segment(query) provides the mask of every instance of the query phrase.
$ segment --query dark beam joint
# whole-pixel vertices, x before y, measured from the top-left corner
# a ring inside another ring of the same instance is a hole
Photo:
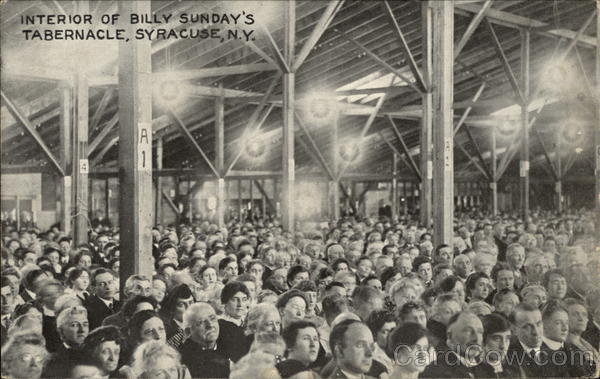
[[[420,92],[427,92],[428,90],[420,70],[410,50],[409,46],[403,33],[395,17],[392,9],[387,0],[384,0],[382,5],[387,13],[388,17],[388,21],[400,42],[400,45],[404,55],[408,61],[409,67],[415,79]]]

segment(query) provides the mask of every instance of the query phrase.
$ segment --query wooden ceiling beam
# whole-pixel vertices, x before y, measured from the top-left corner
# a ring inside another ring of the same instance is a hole
[[[183,123],[171,109],[167,110],[167,115],[173,120],[175,124],[181,131],[188,141],[200,155],[204,161],[208,166],[214,174],[216,178],[220,178],[220,173],[216,169],[202,148],[198,144],[193,136]]]
[[[379,65],[385,69],[391,72],[404,81],[408,85],[420,94],[423,91],[416,85],[399,70],[395,68],[386,62],[365,46],[360,43],[351,37],[347,35],[341,31],[336,29],[335,31],[341,36],[345,39],[353,44],[364,52],[368,56]]]
[[[491,23],[486,19],[485,24],[492,40],[497,55],[502,65],[517,98],[522,105],[526,104],[527,100],[520,87],[513,72],[509,62],[502,48],[502,46],[494,29]]]
[[[1,96],[2,100],[11,114],[29,134],[33,137],[36,142],[41,148],[47,157],[55,167],[62,176],[66,176],[61,165],[35,129],[34,125],[28,120],[14,102],[6,95],[4,91],[0,91]]]
[[[484,4],[481,8],[475,15],[469,24],[466,30],[459,41],[456,45],[454,49],[454,59],[456,59],[478,27],[483,20],[488,9],[491,8],[492,0],[486,0]]]
[[[536,33],[535,28],[545,27],[549,24],[540,21],[491,8],[486,13],[486,18],[492,23],[512,28],[531,28],[532,32]],[[538,32],[539,34],[548,35],[554,37],[570,39],[574,39],[577,33],[573,31],[565,29],[557,29],[544,32]],[[591,48],[599,46],[596,38],[585,35],[580,37],[578,43],[581,47]],[[456,4],[455,9],[464,11],[470,13],[477,13],[481,10],[482,6],[478,4]]]
[[[344,4],[345,0],[341,0],[337,1],[330,1],[326,9],[321,16],[317,24],[313,29],[310,35],[302,47],[296,58],[292,68],[293,72],[297,72],[308,56],[337,13]]]
[[[384,0],[382,5],[387,13],[388,17],[388,21],[391,26],[393,30],[395,35],[400,42],[400,46],[404,55],[406,58],[409,67],[415,79],[420,92],[426,92],[428,89],[420,70],[410,50],[410,48],[404,35],[395,17],[392,9],[389,4],[387,0]]]

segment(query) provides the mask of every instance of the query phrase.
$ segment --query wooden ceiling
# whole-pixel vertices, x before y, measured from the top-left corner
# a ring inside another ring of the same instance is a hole
[[[261,160],[252,160],[243,155],[234,168],[238,170],[281,170],[281,135],[282,117],[279,103],[282,87],[277,71],[258,52],[266,52],[266,59],[276,59],[267,34],[260,26],[264,24],[278,47],[283,47],[283,2],[267,2],[268,16],[259,17],[265,8],[258,9],[255,48],[236,40],[222,42],[215,40],[174,40],[153,42],[153,72],[189,72],[200,69],[260,64],[261,71],[219,76],[198,77],[185,81],[199,90],[173,109],[210,159],[214,161],[214,98],[208,88],[220,86],[229,91],[225,102],[225,159],[228,163],[237,152],[248,121],[264,93],[275,82],[271,97],[273,106],[269,113],[262,112],[265,121],[261,129],[266,135],[267,153]],[[411,72],[397,36],[389,24],[381,1],[347,1],[343,4],[296,74],[296,95],[301,99],[317,90],[334,91],[368,76],[384,77],[391,72],[337,32],[342,32],[366,48],[398,72],[410,77]],[[455,117],[457,122],[468,105],[474,105],[469,117],[456,136],[455,169],[462,177],[483,177],[475,162],[478,148],[488,167],[490,144],[489,114],[515,103],[515,96],[485,25],[481,23],[457,58],[455,66]],[[595,10],[594,1],[495,0],[486,14],[495,29],[511,68],[518,78],[520,67],[520,28],[527,24],[531,33],[531,91],[548,82],[544,76],[549,61],[563,51]],[[73,13],[77,2],[65,1],[9,1],[0,7],[3,57],[2,90],[26,115],[54,156],[58,156],[61,82],[44,77],[62,67],[51,67],[28,74],[14,64],[20,56],[24,67],[42,67],[46,62],[27,61],[19,41],[19,15],[55,12]],[[550,171],[542,143],[552,159],[555,150],[554,127],[564,128],[574,118],[580,119],[583,136],[591,136],[595,118],[593,94],[596,25],[591,22],[567,57],[573,77],[541,112],[531,134],[532,175],[548,176]],[[347,172],[388,174],[391,170],[392,146],[401,152],[401,144],[386,115],[392,115],[407,146],[418,163],[420,94],[408,86],[398,84],[388,95],[379,114],[361,145],[361,156]],[[90,142],[94,148],[90,153],[91,168],[115,167],[118,156],[118,91],[114,85],[90,86]],[[197,168],[199,172],[210,173],[209,169],[197,152],[191,148],[180,131],[157,104],[153,111],[155,139],[164,138],[164,168]],[[2,165],[49,165],[46,156],[30,134],[11,118],[2,104]],[[421,6],[419,1],[389,1],[390,5],[417,64],[421,65]],[[328,5],[328,1],[296,1],[296,54],[300,51]],[[233,1],[152,1],[153,13],[226,13]],[[563,158],[573,160],[571,173],[590,174],[593,170],[591,138],[582,138],[580,154],[574,155],[574,145],[563,152]],[[456,1],[455,22],[455,41],[459,41],[484,1]],[[312,122],[300,113],[300,117],[324,156],[331,156],[331,122]],[[304,133],[298,128],[296,136],[296,169],[298,174],[323,172],[307,151]],[[368,117],[349,112],[340,116],[340,140],[358,136]],[[116,12],[116,1],[89,1],[89,9],[97,14]],[[109,58],[96,79],[98,84],[115,74],[116,63],[107,52],[103,58]],[[497,150],[499,160],[512,142],[499,137]],[[378,97],[353,102],[357,107],[374,107]],[[401,176],[415,176],[407,165],[400,163]],[[471,101],[483,82],[487,85],[477,103]],[[49,48],[48,42],[38,44],[37,49]],[[515,175],[515,169],[509,168],[506,175]],[[342,105],[350,108],[347,98]],[[542,91],[540,97],[551,95]]]

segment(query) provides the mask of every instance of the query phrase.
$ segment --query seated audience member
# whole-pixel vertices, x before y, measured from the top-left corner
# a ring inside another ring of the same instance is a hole
[[[111,325],[117,327],[123,333],[124,333],[131,318],[137,312],[144,310],[156,310],[157,306],[156,300],[149,296],[136,295],[129,297],[122,307],[120,311],[115,314],[108,317],[103,321],[102,325],[107,326]]]
[[[542,309],[542,314],[544,337],[543,336],[542,352],[545,352],[550,357],[548,364],[544,365],[545,372],[545,376],[568,377],[574,377],[589,376],[594,372],[593,367],[587,367],[582,364],[577,364],[573,358],[576,354],[578,348],[568,342],[566,342],[569,334],[569,315],[567,310],[558,300],[550,300]],[[556,358],[559,354],[569,358],[558,364]],[[583,351],[578,352],[583,354]]]
[[[519,299],[515,292],[511,290],[507,289],[503,289],[494,295],[493,304],[495,311],[501,313],[507,317],[510,317],[510,315],[515,306],[520,303]]]
[[[89,272],[85,269],[81,268],[72,268],[68,273],[66,282],[67,286],[64,293],[72,293],[78,297],[83,303],[87,300],[90,295],[88,291],[90,282],[90,276]]]
[[[439,295],[449,294],[454,296],[461,305],[465,303],[465,286],[459,278],[455,276],[450,276],[443,280],[440,284],[438,290]]]
[[[568,287],[567,285],[567,281],[561,269],[554,269],[546,272],[543,279],[543,285],[546,290],[547,295],[548,299],[563,300],[567,294]]]
[[[193,293],[189,287],[185,284],[181,284],[169,290],[161,306],[160,313],[162,319],[166,330],[167,340],[174,338],[181,340],[183,339],[184,330],[183,323],[183,315],[188,307],[194,303]]]
[[[16,378],[39,379],[42,375],[42,371],[48,357],[48,353],[45,347],[45,342],[42,334],[34,334],[24,331],[23,333],[12,336],[4,345],[1,350],[1,371],[2,377],[11,378]]]
[[[472,272],[472,266],[470,258],[464,254],[460,254],[454,258],[453,267],[456,275],[463,280],[466,280]]]
[[[384,296],[383,292],[368,286],[358,286],[354,291],[352,298],[352,306],[354,311],[365,323],[371,312],[380,310],[384,308]]]
[[[120,359],[121,348],[122,340],[119,329],[113,326],[104,326],[93,330],[86,338],[81,348],[82,358],[95,365],[100,369],[102,377],[109,377],[113,375],[117,369]]]
[[[82,359],[74,361],[65,369],[68,374],[65,377],[76,379],[102,378],[102,373],[101,369],[97,366],[88,362],[89,361]]]
[[[597,349],[588,342],[582,337],[583,332],[586,330],[588,321],[588,312],[584,302],[575,298],[568,298],[563,301],[568,311],[569,321],[569,333],[566,341],[573,345],[578,349],[585,352],[582,365],[587,373],[592,373],[591,377],[600,377],[600,355]]]
[[[277,379],[281,378],[276,367],[276,359],[270,354],[258,351],[259,352],[252,352],[241,359],[233,368],[229,377],[231,379],[263,378],[270,378]]]
[[[294,321],[282,331],[282,335],[286,345],[287,359],[281,362],[277,363],[276,367],[279,373],[282,378],[288,378],[306,372],[308,374],[312,373],[311,367],[317,359],[319,352],[319,337],[317,329],[313,323],[306,321]]]
[[[345,295],[336,294],[332,294],[324,297],[322,301],[323,315],[326,321],[318,328],[321,344],[321,345],[325,350],[328,355],[332,353],[329,349],[329,337],[334,319],[339,315],[349,310],[349,304]]]
[[[524,266],[527,278],[527,282],[530,284],[542,284],[543,282],[544,274],[549,270],[549,265],[544,255],[542,254],[536,254],[530,252],[527,257],[525,261]]]
[[[333,359],[330,367],[325,367],[321,372],[321,376],[325,378],[345,378],[364,377],[367,375],[378,377],[382,375],[386,376],[385,369],[381,363],[378,364],[377,373],[373,375],[372,368],[374,362],[373,353],[375,343],[371,332],[365,324],[356,320],[345,320],[334,326],[330,335],[330,348],[332,352]]]
[[[403,278],[394,284],[390,290],[391,298],[395,309],[399,309],[407,302],[411,301],[413,302],[418,300],[419,296],[419,289],[410,281],[406,279],[408,278]]]
[[[127,377],[142,378],[158,378],[181,379],[191,379],[190,372],[186,366],[181,364],[180,354],[173,348],[160,341],[149,341],[139,346],[134,353],[132,366],[121,370]],[[208,376],[211,374],[207,373],[202,376]]]
[[[189,338],[183,343],[179,349],[182,355],[181,360],[187,367],[193,377],[228,378],[230,371],[230,354],[221,347],[218,343],[220,332],[220,326],[217,315],[211,305],[204,303],[194,303],[185,311],[184,318],[184,327],[189,329]]]
[[[507,363],[507,354],[510,343],[511,335],[511,326],[509,320],[501,314],[497,313],[492,313],[482,317],[483,331],[483,358],[480,364],[474,368],[474,374],[476,378],[524,378],[524,373]]]
[[[464,311],[455,315],[449,320],[447,332],[447,338],[444,350],[438,352],[439,359],[427,366],[423,372],[419,377],[424,378],[465,378],[474,377],[474,368],[478,363],[478,359],[482,350],[483,326],[481,320],[474,314],[468,311]]]
[[[433,276],[431,260],[425,256],[417,256],[413,261],[412,265],[414,270],[419,276],[425,285],[425,287],[429,287],[433,284],[432,281],[432,276]]]
[[[61,344],[60,338],[56,326],[56,311],[55,307],[56,301],[64,292],[64,288],[61,283],[54,279],[49,279],[43,282],[42,282],[36,294],[36,302],[41,306],[42,312],[43,334],[45,338],[47,350],[52,353],[58,350]]]
[[[506,249],[506,262],[513,272],[515,280],[515,288],[523,288],[524,285],[529,282],[529,280],[525,271],[524,262],[525,264],[525,248],[518,243],[511,243]]]
[[[426,329],[419,324],[408,322],[390,331],[387,341],[387,345],[386,349],[393,359],[393,367],[389,377],[392,378],[398,378],[417,379],[429,363],[430,357],[430,348]]]
[[[415,323],[427,328],[427,312],[424,305],[419,302],[406,302],[397,312],[396,316],[401,325],[405,323]]]
[[[491,285],[489,277],[485,274],[480,272],[476,272],[468,276],[466,281],[465,286],[466,297],[469,302],[474,301],[486,301],[486,300],[490,294],[490,287]]]
[[[540,309],[547,301],[547,293],[544,287],[538,284],[528,284],[521,290],[521,294],[522,302],[530,304],[535,307]]]
[[[443,348],[446,340],[447,326],[450,320],[453,316],[461,311],[461,306],[453,295],[441,295],[443,296],[438,296],[434,302],[431,312],[431,316],[427,322],[427,329],[430,333],[429,338],[430,342],[434,348],[438,349],[438,347]]]
[[[374,346],[373,358],[384,365],[389,375],[392,372],[393,366],[393,357],[388,356],[386,352],[388,334],[397,326],[393,313],[387,310],[378,310],[371,312],[366,322],[366,323],[371,331],[376,343]]]
[[[132,355],[137,347],[145,342],[154,341],[159,341],[163,343],[167,343],[166,334],[166,329],[161,317],[154,311],[150,310],[143,310],[134,314],[131,318],[129,322],[125,333],[123,334],[126,339],[126,343],[122,347],[121,359],[122,363],[131,363]]]
[[[87,310],[81,306],[75,306],[64,309],[58,316],[56,320],[56,325],[61,342],[58,348],[50,357],[44,369],[44,377],[64,377],[66,373],[64,370],[71,362],[79,358],[82,345],[89,332],[89,326]]]
[[[293,322],[303,320],[306,314],[306,309],[308,302],[304,293],[297,290],[292,289],[279,297],[276,305],[281,315],[283,329]]]
[[[99,268],[92,274],[91,283],[93,290],[93,295],[89,296],[84,305],[88,312],[90,331],[102,325],[103,320],[109,316],[115,314],[120,308],[121,302],[114,299],[118,292],[118,279],[113,271],[103,268]]]
[[[231,353],[231,359],[235,362],[248,352],[249,346],[245,346],[243,342],[245,338],[243,323],[244,323],[250,303],[250,293],[248,289],[242,282],[236,281],[229,281],[222,290],[221,295],[221,302],[224,306],[224,314],[218,319],[220,332],[219,337],[219,344],[223,348]]]
[[[482,301],[474,301],[466,305],[465,310],[468,310],[480,317],[490,314],[494,312],[494,310],[493,306],[492,306],[486,302]]]
[[[516,336],[512,340],[508,349],[507,356],[512,366],[515,370],[522,369],[526,377],[542,377],[544,374],[544,369],[542,363],[541,349],[543,341],[543,322],[540,310],[527,303],[520,303],[515,306],[509,318],[511,322],[513,330]],[[517,363],[517,359],[521,359],[522,363]]]
[[[594,347],[598,350],[600,350],[600,303],[593,311],[592,316],[588,322],[588,325],[586,329],[582,334],[583,339],[584,339]]]

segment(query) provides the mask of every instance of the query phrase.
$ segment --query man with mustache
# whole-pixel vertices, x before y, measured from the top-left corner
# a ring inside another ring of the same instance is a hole
[[[229,355],[217,342],[219,338],[220,330],[218,318],[212,306],[206,303],[195,303],[188,308],[184,314],[184,323],[186,330],[190,337],[180,346],[181,362],[186,365],[189,370],[192,377],[228,378],[230,371],[230,359]]]
[[[480,355],[482,351],[483,327],[481,320],[473,313],[469,311],[464,311],[453,316],[450,320],[448,324],[446,346],[447,349],[438,351],[436,360],[429,364],[419,378],[474,378],[474,369],[478,364]]]

